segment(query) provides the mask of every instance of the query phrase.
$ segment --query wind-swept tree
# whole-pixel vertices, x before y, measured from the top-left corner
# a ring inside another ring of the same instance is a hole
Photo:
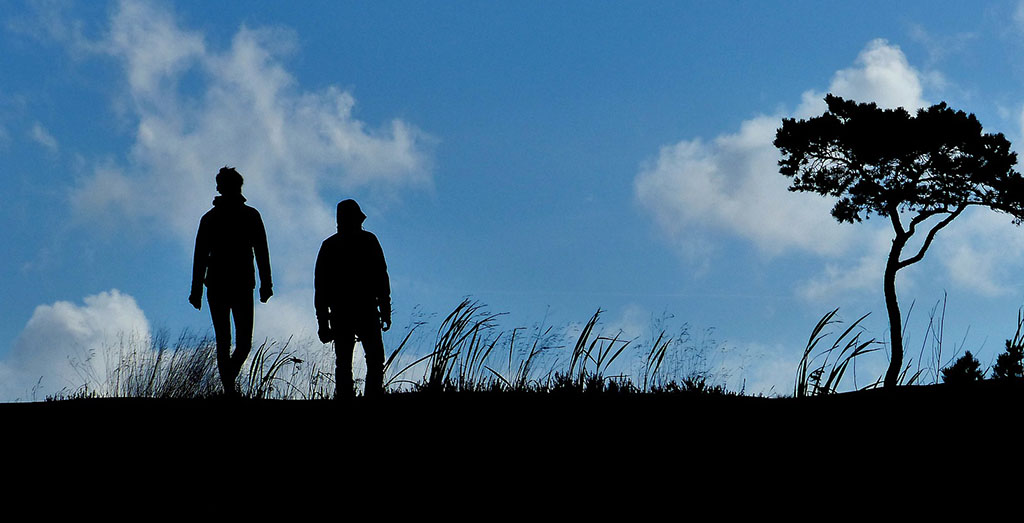
[[[1010,214],[1014,224],[1019,225],[1024,218],[1024,178],[1013,169],[1017,157],[1002,134],[985,133],[975,115],[952,110],[943,102],[911,114],[902,108],[884,110],[871,103],[859,103],[828,94],[825,98],[828,110],[820,116],[804,120],[784,119],[774,142],[782,154],[780,173],[793,179],[790,190],[814,192],[837,199],[831,213],[838,222],[860,222],[873,214],[888,219],[895,233],[884,271],[883,286],[890,330],[891,358],[884,380],[885,388],[897,385],[903,362],[902,324],[895,283],[898,271],[921,260],[939,231],[973,204]],[[908,257],[903,256],[904,249],[919,230],[925,231],[919,247]]]

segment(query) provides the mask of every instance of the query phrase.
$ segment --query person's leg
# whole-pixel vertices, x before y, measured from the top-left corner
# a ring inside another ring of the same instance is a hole
[[[332,324],[332,328],[334,336],[334,344],[336,355],[336,372],[335,376],[336,384],[336,399],[346,399],[354,396],[354,388],[352,370],[352,359],[355,342],[355,332],[350,328],[342,327],[338,327]]]
[[[230,358],[232,381],[236,380],[252,347],[254,304],[253,289],[238,291],[232,299],[232,312],[235,328],[235,350]]]
[[[382,334],[378,323],[377,325],[365,325],[359,330],[358,335],[364,350],[366,365],[366,375],[364,396],[369,397],[375,397],[383,394],[383,367],[385,359],[385,352],[382,339]]]
[[[231,339],[230,305],[221,293],[214,289],[208,289],[207,299],[215,334],[218,369],[226,395],[234,394],[234,378],[232,374],[230,357]]]

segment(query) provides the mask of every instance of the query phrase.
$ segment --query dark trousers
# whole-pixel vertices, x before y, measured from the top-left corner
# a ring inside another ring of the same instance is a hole
[[[254,305],[253,289],[208,289],[207,296],[216,339],[218,367],[225,392],[229,395],[235,395],[235,381],[251,349],[252,344]],[[233,317],[235,332],[235,352],[231,354],[231,321]]]
[[[364,394],[368,397],[375,397],[383,392],[383,368],[385,355],[380,324],[372,320],[370,321],[332,323],[336,356],[336,397],[343,398],[354,396],[354,387],[352,371],[352,357],[355,343],[357,336],[363,347],[367,368]]]

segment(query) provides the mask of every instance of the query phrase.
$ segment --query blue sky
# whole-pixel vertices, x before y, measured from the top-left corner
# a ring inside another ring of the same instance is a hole
[[[208,313],[187,304],[195,226],[215,194],[213,176],[221,165],[234,165],[245,177],[244,193],[267,223],[276,294],[267,305],[257,304],[256,338],[313,335],[312,268],[320,241],[333,233],[333,205],[355,197],[369,217],[364,226],[379,236],[391,271],[396,327],[384,340],[393,345],[415,311],[444,315],[467,295],[509,314],[501,323],[507,329],[543,321],[569,328],[602,307],[606,331],[645,337],[652,319],[666,314],[699,330],[712,327],[721,350],[716,363],[749,392],[790,392],[799,354],[816,319],[837,306],[849,321],[866,313],[869,336],[886,336],[880,279],[890,232],[884,221],[837,225],[822,197],[787,192],[771,141],[782,117],[820,115],[825,93],[914,109],[942,101],[977,115],[987,129],[1020,144],[1024,119],[1024,7],[1009,2],[730,2],[309,2],[298,10],[277,2],[2,2],[0,8],[0,239],[4,248],[0,310],[0,399],[26,398],[34,383],[44,392],[73,384],[68,357],[115,343],[121,333],[210,329]],[[924,261],[902,272],[899,290],[904,312],[913,301],[906,349],[914,357],[924,338],[929,309],[947,294],[946,355],[963,346],[989,365],[1014,329],[1022,294],[1024,235],[1005,215],[974,209],[941,233]],[[886,363],[881,353],[862,372],[877,375]]]

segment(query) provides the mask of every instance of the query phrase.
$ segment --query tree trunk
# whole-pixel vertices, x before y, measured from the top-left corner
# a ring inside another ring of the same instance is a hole
[[[893,388],[897,386],[903,362],[902,320],[897,298],[895,280],[896,274],[900,267],[900,256],[909,237],[898,233],[894,239],[886,265],[884,275],[884,293],[890,329],[891,359],[883,382],[884,388]]]

